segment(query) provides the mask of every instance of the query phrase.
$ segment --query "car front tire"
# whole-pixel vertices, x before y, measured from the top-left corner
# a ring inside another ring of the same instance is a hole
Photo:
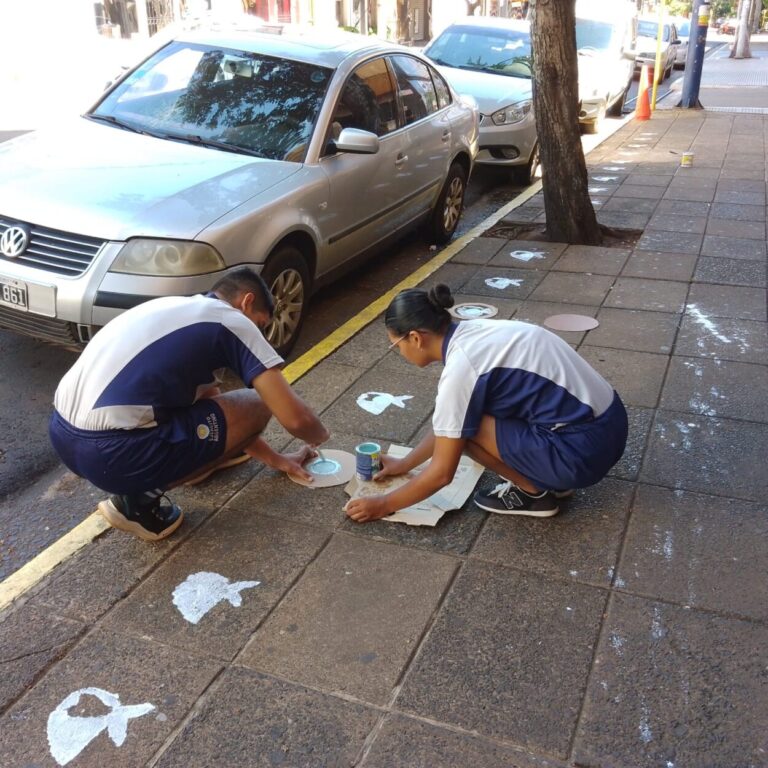
[[[540,162],[539,145],[536,143],[527,164],[513,169],[513,181],[521,185],[526,186],[533,184],[536,180],[539,172]]]
[[[432,213],[427,229],[427,234],[431,242],[442,244],[448,242],[456,230],[462,211],[467,180],[466,172],[460,163],[454,162],[450,168],[446,179]]]

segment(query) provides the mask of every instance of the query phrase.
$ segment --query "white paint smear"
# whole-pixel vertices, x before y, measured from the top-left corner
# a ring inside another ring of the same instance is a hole
[[[405,401],[414,398],[410,395],[402,395],[396,396],[388,393],[376,392],[365,392],[357,398],[357,403],[360,408],[374,415],[380,415],[391,405],[404,409],[406,405]]]
[[[121,706],[119,696],[99,688],[88,687],[76,691],[67,696],[48,717],[47,726],[47,736],[51,754],[60,766],[64,766],[78,756],[82,750],[102,732],[106,732],[116,747],[120,747],[126,740],[128,721],[153,711],[157,708],[149,703]],[[95,716],[71,716],[68,710],[78,704],[84,694],[95,697],[111,710],[107,714]]]
[[[492,278],[485,279],[485,284],[490,287],[501,290],[503,290],[510,286],[520,287],[523,282],[523,278],[515,278],[496,277]]]
[[[532,260],[545,259],[545,253],[537,251],[516,250],[509,253],[509,255],[514,259],[525,262],[528,262]]]
[[[173,603],[187,621],[193,624],[197,624],[203,616],[219,603],[226,600],[234,607],[242,606],[242,598],[240,594],[241,590],[252,588],[260,585],[261,581],[248,581],[232,582],[226,577],[217,573],[209,572],[198,572],[189,576],[173,590]]]
[[[611,181],[618,180],[619,177],[615,176],[595,176],[592,178],[596,181],[601,182],[607,182]],[[619,170],[618,168],[615,170]]]

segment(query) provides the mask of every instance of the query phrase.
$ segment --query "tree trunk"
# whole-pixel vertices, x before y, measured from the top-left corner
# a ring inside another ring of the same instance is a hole
[[[550,240],[575,244],[599,245],[602,241],[602,233],[589,197],[587,169],[580,137],[578,114],[577,59],[575,32],[575,0],[534,0],[531,4],[531,29],[534,79],[533,100],[540,152],[547,235]]]
[[[751,0],[740,0],[738,10],[738,21],[736,25],[735,38],[729,57],[738,59],[747,58],[751,58],[750,41],[751,31],[749,27],[749,22],[751,11]]]

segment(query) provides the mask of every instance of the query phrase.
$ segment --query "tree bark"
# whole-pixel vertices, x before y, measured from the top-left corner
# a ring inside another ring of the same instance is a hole
[[[602,234],[588,192],[588,176],[580,135],[578,112],[577,57],[575,31],[575,0],[534,0],[531,4],[531,29],[534,79],[533,100],[540,152],[547,235],[550,240],[575,244],[599,245],[602,241]]]
[[[751,13],[751,0],[740,0],[738,8],[738,21],[736,25],[734,42],[730,52],[729,57],[738,59],[747,58],[751,58],[750,41],[751,30],[749,26],[749,22]]]

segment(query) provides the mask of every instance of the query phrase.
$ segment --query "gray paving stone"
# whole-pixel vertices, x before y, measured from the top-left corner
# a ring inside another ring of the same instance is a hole
[[[657,201],[662,198],[665,188],[663,187],[631,184],[625,181],[615,193],[615,197],[638,198],[652,199]]]
[[[324,362],[331,362],[352,367],[362,371],[368,370],[385,355],[387,350],[386,333],[382,336],[384,324],[382,319],[377,318],[338,349]]]
[[[495,298],[512,299],[525,299],[541,281],[546,273],[538,269],[526,268],[509,268],[491,265],[479,269],[475,274],[463,287],[466,293],[489,297],[491,304]],[[485,281],[496,279],[515,281],[500,288],[490,285]]]
[[[749,180],[745,179],[739,180],[721,179],[717,186],[718,192],[723,191],[732,191],[739,192],[744,191],[761,193],[764,195],[766,191],[766,184],[764,180]],[[764,151],[756,153],[755,161],[764,161]],[[740,158],[744,160],[744,155],[739,151]]]
[[[241,664],[326,691],[351,696],[380,705],[386,705],[398,680],[419,642],[457,567],[455,559],[337,533],[318,558],[309,566],[299,582],[258,630],[239,658]]]
[[[632,185],[664,186],[665,187],[670,183],[671,177],[666,175],[636,172],[631,174],[627,178],[627,184]]]
[[[0,766],[55,766],[60,763],[51,756],[47,735],[48,716],[71,694],[85,688],[97,688],[119,696],[120,703],[125,706],[149,703],[155,710],[127,721],[127,737],[121,746],[116,746],[104,730],[79,753],[72,765],[85,768],[103,768],[106,764],[118,768],[134,768],[147,762],[181,723],[194,703],[221,669],[216,662],[190,656],[178,649],[135,637],[117,636],[99,629],[90,634],[8,711],[0,721],[3,738],[0,742]],[[104,714],[106,707],[92,695],[84,695],[78,706],[68,710],[71,716],[92,716]]]
[[[515,313],[521,305],[521,300],[493,298],[486,296],[481,296],[474,294],[470,294],[460,291],[454,294],[455,304],[466,303],[479,303],[488,304],[496,307],[498,311],[497,318],[502,319],[510,319]]]
[[[397,765],[412,768],[466,768],[471,765],[486,768],[561,768],[562,764],[548,759],[521,752],[469,734],[459,733],[404,716],[390,715],[385,721],[362,765],[366,768],[392,768]]]
[[[723,618],[617,594],[607,617],[574,750],[576,765],[654,768],[661,766],[732,766],[764,764],[765,732],[764,650],[768,641],[768,627]]]
[[[454,263],[484,265],[494,256],[499,249],[506,246],[507,242],[506,238],[482,236],[472,240],[466,245],[456,254],[452,257],[451,262]]]
[[[715,198],[715,202],[732,203],[747,205],[766,205],[766,197],[765,192],[753,191],[746,191],[735,189],[718,189]]]
[[[680,233],[648,229],[637,243],[638,249],[643,250],[698,254],[702,243],[702,234]]]
[[[579,347],[579,354],[585,359],[602,375],[607,379],[620,395],[625,405],[652,408],[656,407],[667,367],[668,359],[667,355],[662,355],[603,347],[594,347],[586,344]]]
[[[656,209],[657,213],[662,214],[666,214],[690,216],[708,216],[712,204],[706,201],[665,200],[661,200]]]
[[[633,277],[663,279],[686,281],[690,280],[696,264],[697,259],[696,255],[690,254],[670,253],[650,251],[635,250],[626,262],[621,274],[626,277]]]
[[[521,205],[514,209],[508,214],[501,219],[499,223],[506,225],[510,224],[527,223],[533,222],[541,214],[541,208],[525,207]]]
[[[647,442],[653,416],[653,410],[634,407],[626,407],[629,425],[627,442],[623,456],[609,472],[609,476],[629,480],[636,480],[639,475],[641,465],[646,449]]]
[[[213,692],[176,737],[155,765],[159,768],[197,768],[219,766],[230,768],[315,768],[353,766],[363,747],[366,737],[380,715],[376,710],[243,669],[234,668],[226,671]]]
[[[768,422],[768,398],[764,397],[768,389],[768,367],[717,359],[695,358],[672,356],[661,400],[661,407],[669,410],[686,411],[708,416]]]
[[[701,250],[701,256],[724,257],[737,259],[758,260],[764,260],[766,255],[766,242],[748,238],[722,237],[714,235],[705,235]]]
[[[631,213],[639,213],[652,214],[657,207],[659,203],[655,198],[648,199],[644,198],[613,197],[603,205],[603,211],[623,211]]]
[[[84,624],[61,616],[44,607],[35,607],[28,603],[17,608],[7,615],[0,624],[0,711],[5,710],[9,704],[23,694],[45,670],[63,656],[87,628]]]
[[[604,300],[614,281],[613,276],[559,272],[549,272],[530,296],[533,301],[553,302],[569,304],[592,305],[599,306]]]
[[[324,360],[322,366],[318,366],[310,370],[292,385],[293,390],[310,405],[313,411],[319,414],[335,401],[342,394],[359,378],[362,372],[358,367],[337,364]],[[383,343],[386,338],[386,332],[382,323],[373,323],[378,329]]]
[[[652,229],[676,232],[696,233],[700,234],[704,232],[707,224],[707,216],[691,216],[682,214],[656,213],[648,223],[648,228]]]
[[[470,557],[503,565],[513,564],[517,568],[567,580],[571,579],[600,586],[610,586],[616,565],[629,509],[633,485],[619,480],[607,479],[594,486],[578,491],[569,499],[560,501],[561,511],[554,518],[544,520],[522,517],[512,517],[491,514],[473,550]]]
[[[712,318],[693,307],[688,307],[688,313],[683,318],[675,347],[675,354],[683,355],[718,358],[743,362],[765,363],[768,352],[767,324],[748,320],[725,318]]]
[[[646,483],[710,494],[764,502],[768,486],[764,457],[768,451],[768,424],[722,419],[673,411],[659,411],[656,416],[640,479]]]
[[[727,219],[733,221],[747,221],[764,222],[766,219],[766,207],[761,205],[745,205],[730,203],[713,203],[711,211],[711,216],[721,219]]]
[[[719,166],[715,167],[704,167],[700,166],[686,167],[679,166],[675,172],[675,177],[714,179],[716,180],[721,177],[721,169]]]
[[[428,290],[440,283],[445,284],[455,293],[473,276],[477,269],[477,265],[448,262],[442,266],[429,276],[419,287],[424,290]],[[373,323],[380,327],[383,332],[384,326],[383,317]]]
[[[589,332],[589,345],[658,353],[667,353],[671,351],[679,319],[679,315],[666,313],[624,309],[601,308],[597,316],[601,326]]]
[[[702,284],[692,284],[687,300],[688,308],[695,307],[698,312],[710,317],[727,317],[761,321],[766,321],[766,293],[764,289],[737,286]]]
[[[235,509],[225,509],[121,603],[103,621],[116,632],[160,641],[174,647],[224,659],[231,659],[328,539],[329,531],[259,515],[253,509],[250,514]],[[186,620],[173,601],[174,590],[191,575],[200,572],[216,573],[232,581],[259,581],[260,585],[241,591],[242,606],[236,607],[223,599],[194,624]]]
[[[619,277],[605,300],[604,306],[631,309],[678,313],[683,311],[689,284],[682,282],[625,277]]]
[[[698,260],[693,280],[697,282],[731,284],[758,287],[765,287],[768,282],[766,264],[758,261],[751,260],[731,259],[719,257],[702,257]]]
[[[713,201],[715,197],[715,189],[692,182],[704,182],[708,180],[704,179],[691,179],[689,184],[683,185],[671,185],[664,193],[664,200],[673,200],[703,202],[709,202]]]
[[[763,577],[768,571],[768,551],[764,545],[768,535],[768,521],[762,504],[640,485],[634,503],[616,583],[622,589],[659,598],[669,602],[762,620],[768,619],[768,581]]]
[[[720,237],[752,239],[765,241],[766,235],[766,229],[765,222],[759,221],[733,220],[710,217],[707,222],[706,231],[707,235],[720,236]]]
[[[605,226],[618,229],[637,230],[641,230],[646,227],[650,218],[650,214],[640,213],[633,213],[621,211],[609,211],[601,210],[597,212],[597,218],[599,223]]]
[[[630,254],[629,249],[624,249],[595,246],[570,245],[563,253],[552,268],[556,271],[587,273],[609,275],[619,275]]]
[[[563,314],[578,314],[593,317],[597,314],[597,307],[571,304],[528,300],[521,304],[513,319],[543,326],[546,319],[554,315]],[[589,332],[555,331],[548,329],[573,346],[578,344],[588,337]]]
[[[554,243],[538,241],[510,240],[496,254],[490,262],[490,266],[523,269],[547,270],[556,262],[567,246],[561,243]],[[527,253],[535,254],[536,258],[528,258]]]
[[[765,178],[765,169],[763,165],[752,167],[727,167],[723,168],[720,174],[720,179],[737,180],[741,179],[754,180],[761,180]]]
[[[530,750],[564,758],[575,727],[605,599],[605,591],[573,582],[561,583],[541,576],[471,561],[465,565],[404,682],[394,708],[496,739],[503,739]]]

